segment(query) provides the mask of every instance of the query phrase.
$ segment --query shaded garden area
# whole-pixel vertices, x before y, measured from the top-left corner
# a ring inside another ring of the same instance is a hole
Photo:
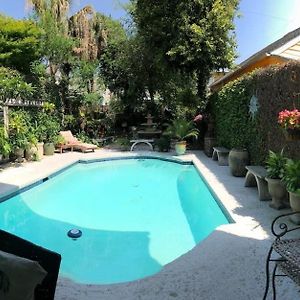
[[[121,22],[94,11],[92,7],[87,6],[71,16],[70,11],[71,1],[45,0],[33,0],[28,2],[33,8],[27,20],[17,20],[4,16],[0,16],[0,64],[1,102],[4,107],[11,99],[27,101],[42,101],[43,105],[39,107],[9,107],[9,128],[1,128],[1,154],[13,156],[18,149],[30,148],[38,142],[50,143],[59,143],[58,130],[70,130],[82,140],[96,143],[99,139],[108,136],[132,137],[132,129],[145,121],[145,117],[150,113],[153,117],[159,129],[163,131],[176,119],[191,121],[198,112],[204,111],[207,103],[206,87],[211,70],[230,67],[235,57],[234,27],[233,22],[238,1],[232,0],[225,4],[219,1],[194,1],[187,3],[183,1],[172,2],[166,1],[130,1],[127,7],[128,18]]]

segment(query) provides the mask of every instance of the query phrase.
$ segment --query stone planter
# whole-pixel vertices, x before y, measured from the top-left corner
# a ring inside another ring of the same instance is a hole
[[[279,179],[277,179],[265,178],[268,183],[268,191],[272,198],[272,202],[270,203],[270,207],[271,207],[278,210],[287,207],[288,197],[288,192],[287,192],[285,184]]]
[[[49,156],[49,155],[53,155],[55,150],[54,144],[52,143],[44,143],[44,147],[43,145],[44,151],[44,155]]]
[[[44,144],[45,143],[41,142],[37,144],[37,152],[38,160],[41,160],[43,158],[44,152]]]
[[[33,145],[31,145],[31,147],[26,148],[25,151],[25,158],[28,162],[29,161],[33,160],[34,156],[37,152],[38,150],[37,146]]]
[[[248,165],[249,165],[249,155],[247,150],[245,149],[233,149],[229,152],[228,161],[230,169],[232,175],[238,177],[243,177],[246,175],[247,171],[245,167]]]
[[[213,151],[213,147],[216,146],[216,142],[217,142],[216,138],[212,137],[204,137],[204,152],[208,157],[212,157]]]
[[[175,150],[177,155],[181,155],[185,154],[186,150],[186,141],[179,141],[181,142],[176,142],[175,146]]]
[[[14,152],[14,154],[16,157],[16,161],[21,163],[22,161],[23,163],[24,157],[24,149],[22,148],[15,148],[13,154]]]
[[[300,212],[300,195],[296,193],[290,192],[289,193],[290,205],[293,212]],[[290,219],[292,222],[298,225],[300,224],[300,214],[297,214],[292,216],[291,215]]]

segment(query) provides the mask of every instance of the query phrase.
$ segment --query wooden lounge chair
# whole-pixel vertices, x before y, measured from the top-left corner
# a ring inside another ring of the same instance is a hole
[[[61,255],[57,253],[48,250],[16,236],[0,229],[0,250],[5,252],[34,261],[37,261],[39,264],[47,273],[41,284],[37,285],[34,292],[35,300],[54,300],[56,286],[60,265],[61,259]]]
[[[96,145],[82,142],[75,137],[73,135],[71,131],[70,130],[68,131],[60,131],[60,135],[65,139],[66,143],[66,145],[70,145],[71,147],[69,148],[79,150],[85,153],[85,152],[90,151],[94,151],[97,147]]]

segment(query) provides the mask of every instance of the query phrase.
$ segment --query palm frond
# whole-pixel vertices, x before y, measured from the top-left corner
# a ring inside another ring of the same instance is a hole
[[[173,122],[168,128],[166,133],[177,139],[180,141],[184,140],[189,137],[197,137],[199,133],[199,130],[195,128],[193,122],[191,122],[181,119],[177,119],[173,121]]]

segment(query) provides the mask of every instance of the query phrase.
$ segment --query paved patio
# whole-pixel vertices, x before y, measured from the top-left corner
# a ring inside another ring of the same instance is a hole
[[[269,238],[271,221],[278,215],[285,212],[271,209],[268,202],[259,202],[255,188],[244,188],[244,178],[236,178],[230,175],[228,167],[222,167],[199,151],[194,151],[180,158],[187,160],[192,160],[228,211],[236,223],[219,227],[210,236],[189,252],[164,267],[162,271],[155,275],[141,280],[123,284],[105,285],[80,285],[64,278],[59,278],[56,295],[56,300],[116,300],[121,299],[126,300],[145,299],[149,300],[162,299],[174,299],[191,300],[196,299],[221,300],[262,299],[264,290],[265,278],[264,270],[266,255],[271,242]],[[71,153],[57,154],[51,157],[45,157],[41,162],[34,162],[7,169],[0,173],[0,196],[4,195],[43,178],[82,158],[87,159],[129,155],[139,155],[135,153],[116,152],[105,150],[98,150],[94,153]],[[278,279],[278,299],[289,300],[300,299],[299,289],[289,278]],[[162,155],[155,152],[146,152],[150,155]]]

